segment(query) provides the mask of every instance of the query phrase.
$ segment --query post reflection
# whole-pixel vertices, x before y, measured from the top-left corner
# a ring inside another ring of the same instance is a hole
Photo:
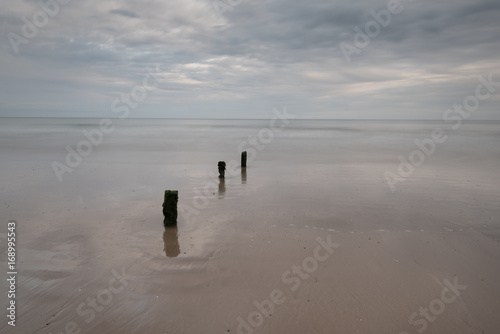
[[[246,167],[242,167],[241,170],[241,182],[242,184],[246,184],[247,180]]]
[[[226,190],[225,183],[225,179],[223,178],[219,178],[218,198],[220,199],[224,198]]]
[[[164,247],[164,251],[167,257],[177,257],[180,253],[180,247],[178,237],[178,230],[177,226],[166,226],[163,235]]]

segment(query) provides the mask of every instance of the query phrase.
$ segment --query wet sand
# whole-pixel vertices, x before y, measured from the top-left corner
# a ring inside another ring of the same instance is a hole
[[[216,176],[218,160],[239,160],[237,144],[266,125],[257,123],[217,125],[213,123],[184,124],[178,132],[165,131],[156,124],[140,124],[149,131],[139,131],[137,126],[119,129],[62,182],[58,182],[49,163],[64,156],[64,145],[79,142],[78,131],[54,134],[53,127],[32,137],[21,131],[15,135],[3,129],[0,150],[10,158],[2,161],[2,221],[16,219],[18,226],[18,316],[15,329],[3,321],[0,326],[1,333],[424,333],[498,333],[500,304],[500,178],[497,173],[500,157],[498,125],[474,124],[456,133],[392,193],[383,175],[386,170],[397,170],[399,154],[406,155],[414,148],[413,138],[424,138],[435,124],[331,123],[297,122],[279,134],[257,154],[244,171],[237,169],[222,182]],[[164,189],[179,189],[179,205],[192,208],[191,214],[180,213],[177,228],[164,229],[161,207]],[[5,249],[3,245],[1,267],[5,268]],[[211,196],[199,196],[206,186]]]

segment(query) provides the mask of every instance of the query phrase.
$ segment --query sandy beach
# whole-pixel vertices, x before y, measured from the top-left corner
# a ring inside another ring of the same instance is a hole
[[[408,157],[417,147],[414,139],[424,140],[437,127],[444,126],[438,122],[292,121],[286,128],[259,142],[258,132],[269,127],[269,121],[125,120],[59,182],[51,164],[55,161],[64,162],[67,144],[74,147],[83,139],[82,130],[97,128],[94,120],[9,120],[0,124],[1,180],[1,268],[7,273],[7,221],[16,220],[17,248],[16,327],[9,326],[5,315],[0,325],[1,333],[267,333],[377,333],[408,334],[413,333],[498,334],[500,326],[500,174],[499,122],[464,124],[460,130],[443,127],[449,138],[391,190],[385,172],[398,173],[399,156]],[[179,215],[177,228],[163,228],[162,202],[165,189],[179,190]],[[239,166],[229,169],[224,180],[217,179],[217,161],[238,161],[241,148],[256,152],[244,171]],[[258,145],[252,145],[248,136],[256,136]],[[6,293],[2,293],[5,314],[7,305]],[[4,278],[2,287],[6,292],[9,286]]]

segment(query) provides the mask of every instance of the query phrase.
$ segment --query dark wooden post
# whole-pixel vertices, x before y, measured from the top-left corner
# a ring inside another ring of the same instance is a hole
[[[245,151],[244,150],[241,154],[241,167],[246,167],[247,156],[247,152]]]
[[[225,176],[226,163],[223,161],[219,161],[218,164],[219,178],[224,178]]]
[[[166,190],[164,196],[163,210],[164,220],[164,226],[175,226],[177,223],[177,214],[178,190]]]

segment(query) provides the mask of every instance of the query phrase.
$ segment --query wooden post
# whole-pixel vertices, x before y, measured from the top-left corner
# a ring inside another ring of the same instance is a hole
[[[177,214],[178,190],[166,190],[164,196],[163,210],[164,220],[164,226],[175,226],[177,223]]]
[[[245,151],[244,150],[241,154],[241,167],[246,167],[247,156],[247,152]]]
[[[226,163],[223,161],[219,161],[218,164],[219,178],[224,178],[225,176]]]

